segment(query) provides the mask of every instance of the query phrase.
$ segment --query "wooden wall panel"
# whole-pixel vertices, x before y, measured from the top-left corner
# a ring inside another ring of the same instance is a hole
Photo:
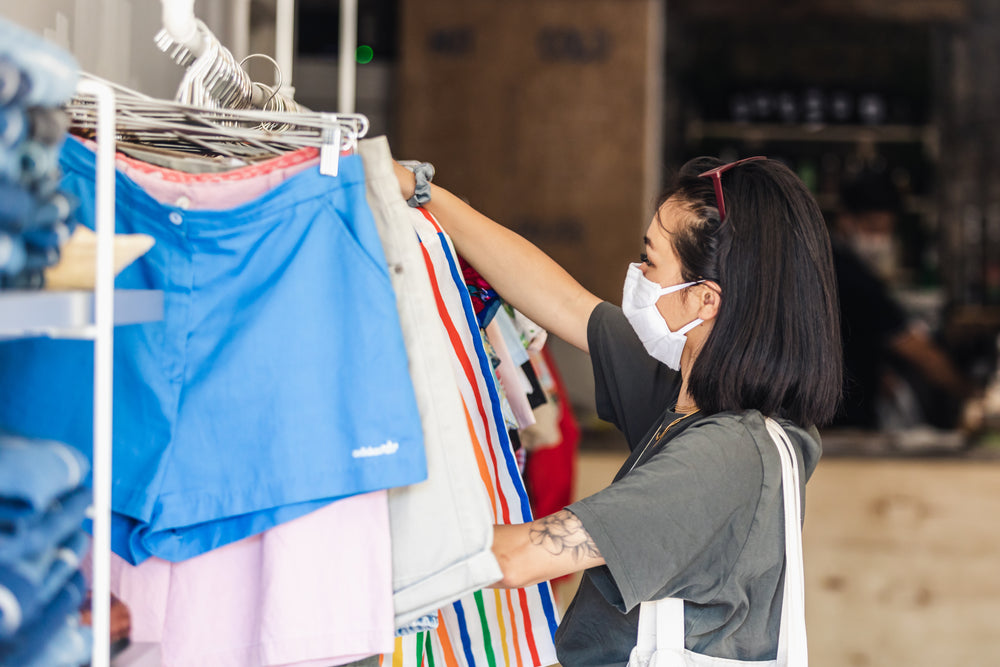
[[[433,161],[438,171],[437,180],[480,210],[537,243],[601,298],[619,302],[627,261],[635,261],[659,185],[662,60],[658,42],[664,25],[660,0],[402,0],[398,130],[393,149],[398,157]]]

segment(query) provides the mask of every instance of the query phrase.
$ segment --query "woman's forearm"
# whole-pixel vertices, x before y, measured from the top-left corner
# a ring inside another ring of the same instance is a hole
[[[554,514],[523,524],[494,526],[494,541],[492,549],[504,577],[492,586],[498,588],[520,588],[592,567],[603,565],[605,561],[593,539],[573,513],[564,509]]]
[[[485,216],[445,189],[431,184],[431,201],[425,205],[450,236],[458,251],[497,291],[501,297],[543,328],[583,350],[587,350],[587,321],[600,299],[588,291],[567,272],[534,244]]]

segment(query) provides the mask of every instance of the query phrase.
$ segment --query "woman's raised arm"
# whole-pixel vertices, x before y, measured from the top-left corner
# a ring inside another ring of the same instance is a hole
[[[497,291],[503,299],[544,329],[583,350],[588,351],[587,326],[590,315],[601,299],[587,290],[559,265],[536,246],[517,234],[478,212],[459,198],[439,186],[431,184],[431,201],[424,205],[436,218],[451,238],[458,251]],[[395,169],[404,198],[412,196],[414,189],[414,175],[397,163]]]

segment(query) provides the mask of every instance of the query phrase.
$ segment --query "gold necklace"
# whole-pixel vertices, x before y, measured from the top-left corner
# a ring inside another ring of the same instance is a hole
[[[690,412],[683,413],[682,415],[665,426],[661,426],[656,432],[652,440],[654,442],[658,440],[669,431],[669,429],[681,421],[694,414],[700,411],[700,408],[696,408]]]
[[[631,472],[644,455],[649,446],[656,442],[664,435],[675,425],[690,416],[700,411],[700,407],[677,418],[665,426],[658,428],[654,435],[646,444],[628,471]]]

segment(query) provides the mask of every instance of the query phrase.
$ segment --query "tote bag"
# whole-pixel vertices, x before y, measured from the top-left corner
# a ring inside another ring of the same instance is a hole
[[[670,598],[641,603],[636,646],[631,651],[627,667],[723,667],[740,665],[767,667],[808,667],[804,604],[804,589],[801,532],[801,505],[798,467],[795,462],[795,453],[787,435],[779,424],[771,418],[766,418],[766,426],[778,450],[782,468],[782,485],[785,525],[785,554],[786,564],[777,658],[769,661],[746,661],[718,658],[695,653],[685,649],[684,604],[682,599]]]

